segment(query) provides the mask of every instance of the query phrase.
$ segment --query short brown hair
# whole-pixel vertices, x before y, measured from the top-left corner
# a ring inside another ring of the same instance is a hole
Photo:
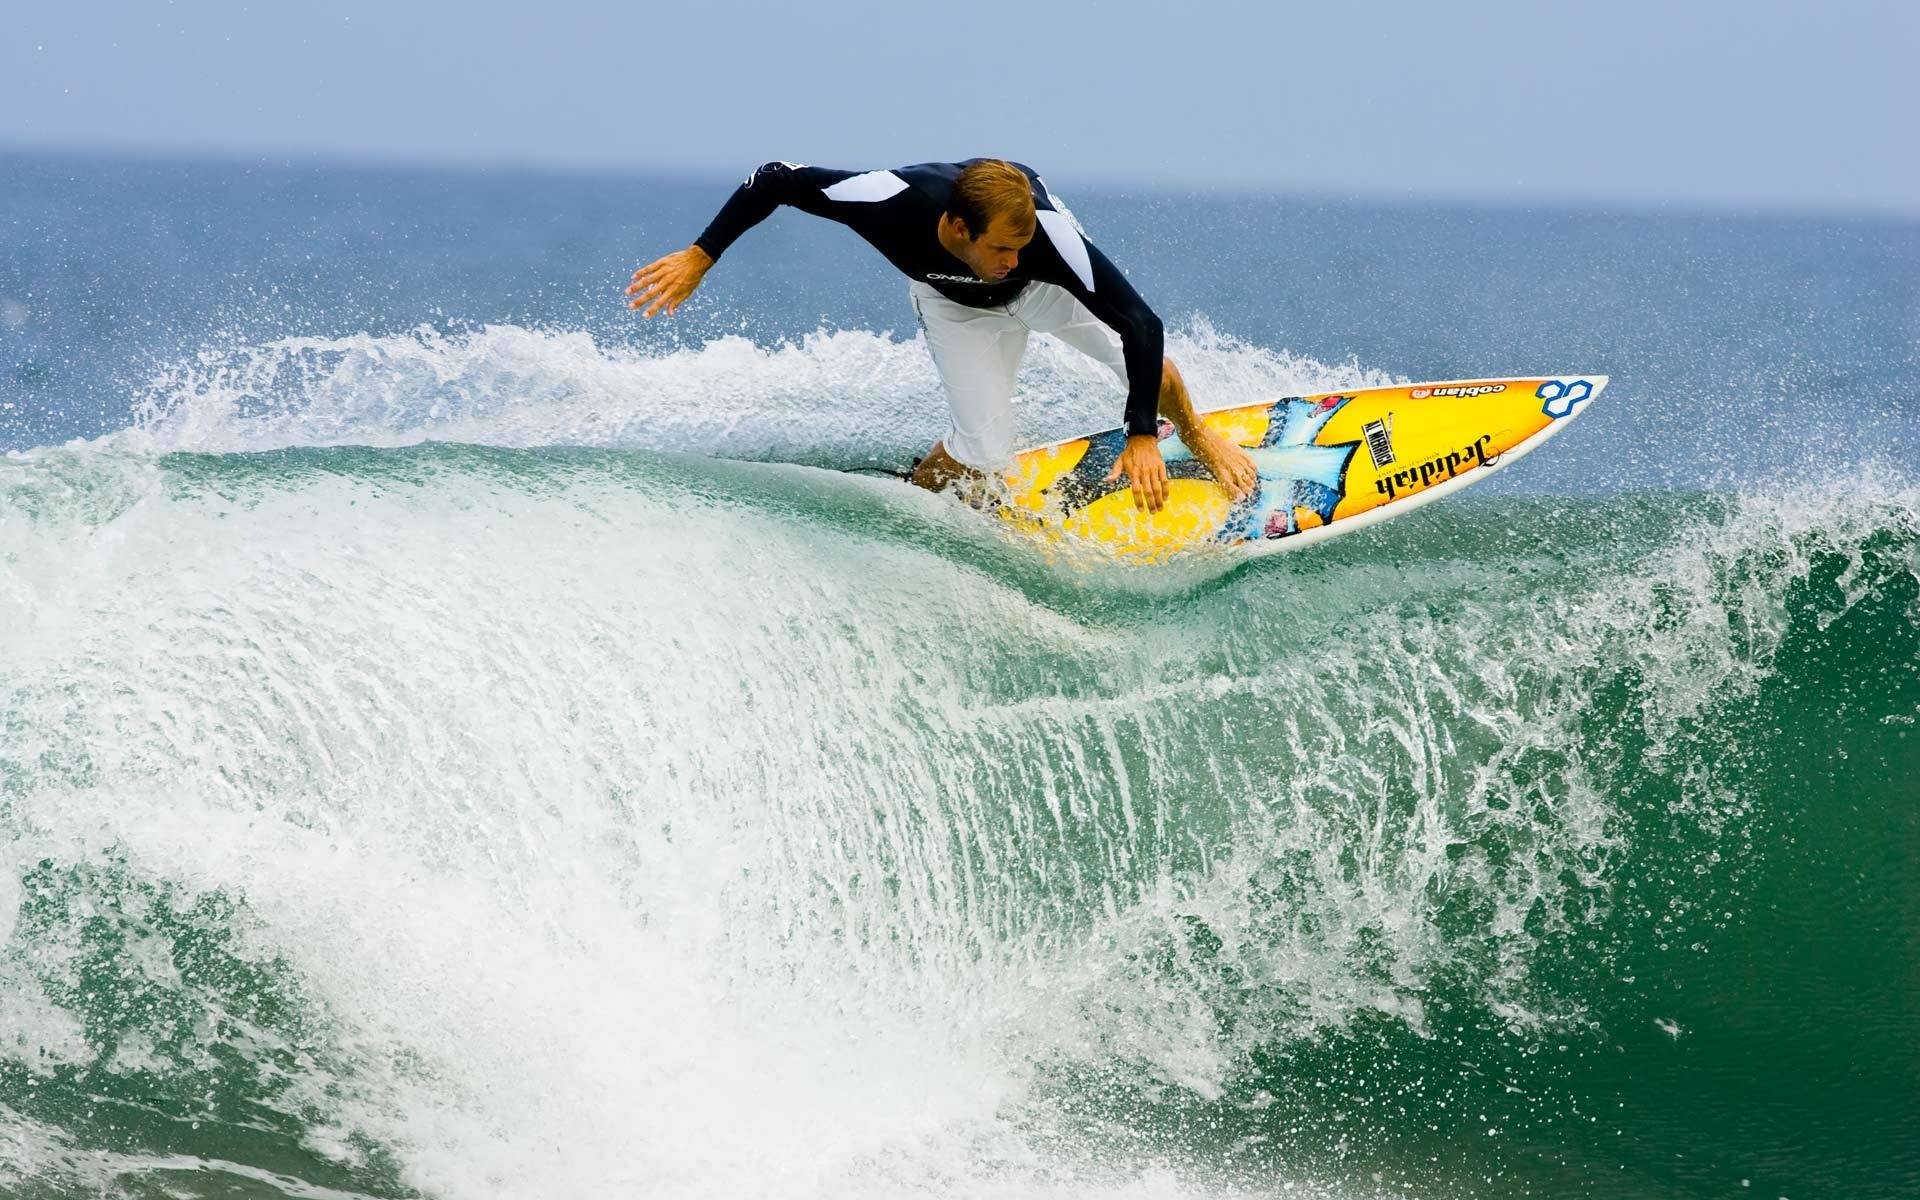
[[[1035,207],[1031,181],[1025,173],[1006,161],[997,159],[976,159],[966,163],[957,179],[948,207],[949,214],[965,222],[970,238],[976,239],[987,230],[994,216],[1004,216],[1012,222],[1016,235],[1032,234],[1035,223]]]

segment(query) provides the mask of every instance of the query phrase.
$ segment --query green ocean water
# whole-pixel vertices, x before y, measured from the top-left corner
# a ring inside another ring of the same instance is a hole
[[[1552,497],[1474,493],[1308,551],[1249,562],[1207,554],[1159,570],[1046,559],[979,515],[891,484],[811,469],[626,450],[419,445],[160,454],[103,442],[0,459],[0,1190],[15,1197],[672,1195],[1902,1197],[1920,1190],[1920,733],[1920,504],[1901,468],[1815,469],[1754,488]]]

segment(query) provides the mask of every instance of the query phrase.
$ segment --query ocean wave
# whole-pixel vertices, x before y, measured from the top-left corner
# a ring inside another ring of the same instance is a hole
[[[177,1153],[218,1160],[212,1131],[242,1127],[308,1163],[308,1183],[374,1193],[569,1195],[626,1181],[685,1194],[966,1192],[1176,1194],[1232,1173],[1152,1175],[1156,1144],[1074,1108],[1090,1073],[1130,1103],[1178,1094],[1226,1121],[1276,1103],[1271,1065],[1374,1028],[1431,1048],[1479,1021],[1519,1048],[1590,1036],[1640,1016],[1606,987],[1624,928],[1711,936],[1705,894],[1731,905],[1771,797],[1753,755],[1794,653],[1796,681],[1847,668],[1810,636],[1870,613],[1881,644],[1901,645],[1902,591],[1920,570],[1920,496],[1902,474],[1868,472],[1728,496],[1469,501],[1189,590],[1087,606],[873,520],[880,486],[853,481],[766,515],[784,467],[713,469],[650,455],[440,448],[150,457],[151,448],[263,446],[377,428],[411,439],[439,426],[387,410],[321,415],[324,388],[279,411],[211,407],[155,417],[142,443],[41,452],[2,463],[0,624],[28,634],[0,644],[0,980],[11,1004],[0,1103],[79,1142],[105,1137],[72,1108],[94,1090],[167,1114]],[[690,351],[708,370],[773,381],[782,356],[905,358],[916,346],[834,334],[826,349]],[[502,357],[491,332],[455,351],[409,339],[428,360]],[[646,372],[577,345],[593,370]],[[939,501],[890,487],[914,513]],[[1302,1098],[1300,1123],[1336,1124]]]
[[[508,447],[579,446],[664,450],[821,464],[900,463],[922,452],[945,431],[946,406],[923,341],[863,331],[822,331],[767,347],[736,335],[660,354],[597,343],[590,334],[500,325],[453,333],[427,327],[396,336],[297,337],[202,351],[159,370],[137,393],[132,428],[105,439],[113,447],[147,451],[231,452],[348,444],[395,446],[433,440]],[[1288,394],[1394,382],[1390,376],[1352,364],[1332,366],[1247,344],[1197,318],[1169,336],[1168,353],[1178,360],[1202,407],[1227,407]],[[1096,363],[1044,337],[1035,339],[1023,370],[1015,412],[1023,440],[1034,444],[1118,425],[1123,394],[1117,380]]]

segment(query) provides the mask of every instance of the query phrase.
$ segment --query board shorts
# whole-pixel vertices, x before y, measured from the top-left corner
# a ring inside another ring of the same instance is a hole
[[[1109,367],[1125,387],[1128,381],[1121,338],[1061,286],[1034,281],[1006,307],[978,308],[951,301],[927,283],[912,281],[909,293],[951,408],[950,426],[942,441],[945,451],[963,465],[985,472],[1003,470],[1013,464],[1015,450],[1012,405],[1018,369],[1031,332],[1048,333]]]

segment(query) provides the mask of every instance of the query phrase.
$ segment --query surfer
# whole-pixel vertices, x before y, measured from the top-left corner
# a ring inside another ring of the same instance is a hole
[[[1014,459],[1012,400],[1018,368],[1030,332],[1050,333],[1112,369],[1127,388],[1124,422],[1128,438],[1107,479],[1127,479],[1136,506],[1156,511],[1165,503],[1168,475],[1158,444],[1158,415],[1167,416],[1188,448],[1235,497],[1251,496],[1259,483],[1255,465],[1246,452],[1200,422],[1175,362],[1163,355],[1163,324],[1113,264],[1085,238],[1074,219],[1031,169],[994,158],[861,173],[770,161],[748,176],[693,245],[637,269],[626,292],[646,317],[677,310],[736,239],[783,204],[848,225],[911,279],[909,293],[951,408],[950,429],[913,470],[912,482],[933,490],[1007,468]]]

